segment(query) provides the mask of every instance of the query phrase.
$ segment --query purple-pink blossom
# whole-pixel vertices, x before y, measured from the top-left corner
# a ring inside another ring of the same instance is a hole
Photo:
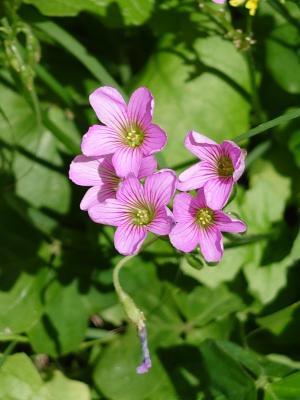
[[[242,149],[232,141],[226,140],[219,144],[205,136],[192,130],[187,135],[185,141],[186,148],[202,160],[186,170],[179,175],[179,182],[177,188],[182,191],[186,191],[204,187],[205,196],[207,203],[210,208],[218,210],[223,208],[229,199],[234,184],[239,179],[243,172],[245,167],[245,161],[246,151]]]
[[[118,176],[112,162],[112,157],[111,155],[103,157],[89,157],[82,155],[80,155],[75,157],[70,166],[69,173],[69,178],[78,185],[83,186],[91,186],[87,191],[80,204],[81,210],[86,210],[100,202],[102,202],[109,198],[116,198],[116,192],[124,179]],[[137,175],[139,179],[145,178],[147,176],[152,174],[157,169],[157,163],[154,155],[143,158]]]
[[[91,207],[88,211],[91,218],[94,222],[104,224],[115,226],[117,227],[114,239],[115,246],[119,253],[126,255],[132,255],[138,252],[146,237],[149,231],[157,235],[169,235],[173,224],[172,214],[167,207],[176,189],[176,174],[171,170],[164,169],[157,172],[147,177],[143,186],[138,178],[131,174],[125,179],[119,188],[116,193],[116,199],[107,199],[104,203],[99,203]]]
[[[176,195],[174,199],[173,209],[173,213],[176,224],[173,228],[170,234],[170,240],[174,247],[184,252],[191,252],[199,245],[204,258],[209,262],[219,262],[223,255],[223,241],[221,232],[241,233],[246,231],[246,226],[243,221],[233,218],[220,210],[214,210],[208,206],[204,188],[198,190],[196,197],[192,197],[189,193],[181,193]]]
[[[125,177],[130,173],[137,175],[141,165],[143,157],[148,156],[159,151],[165,146],[167,139],[165,132],[157,125],[152,122],[152,118],[154,106],[154,100],[150,91],[144,87],[138,88],[132,95],[127,105],[120,93],[114,88],[105,86],[95,90],[89,97],[90,103],[99,119],[104,125],[93,125],[83,137],[81,148],[84,155],[97,157],[112,154],[112,162],[118,176]]]

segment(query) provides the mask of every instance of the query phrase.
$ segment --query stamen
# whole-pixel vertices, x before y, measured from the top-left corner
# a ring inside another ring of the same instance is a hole
[[[145,208],[141,208],[143,209],[138,209],[133,212],[133,222],[135,225],[139,225],[141,226],[146,225],[150,223],[152,219],[151,211]]]
[[[148,371],[152,366],[152,364],[150,356],[150,352],[148,347],[147,334],[146,327],[144,323],[142,323],[138,328],[138,334],[140,339],[141,347],[143,358],[142,363],[137,367],[136,372],[139,374],[143,374],[148,372]]]
[[[143,142],[144,140],[144,133],[142,129],[138,126],[131,126],[129,130],[125,133],[125,142],[131,147],[136,147],[140,146]]]
[[[196,221],[202,228],[206,228],[214,223],[214,213],[212,209],[208,208],[202,208],[198,210],[196,214]]]
[[[229,177],[233,175],[234,169],[232,162],[232,160],[227,156],[224,155],[219,158],[217,163],[218,171],[218,175],[224,177]]]

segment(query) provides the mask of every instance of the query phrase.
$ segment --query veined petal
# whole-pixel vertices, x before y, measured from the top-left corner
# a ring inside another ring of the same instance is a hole
[[[128,207],[119,201],[115,199],[108,199],[102,203],[98,203],[98,204],[88,209],[89,216],[93,221],[97,223],[110,225],[114,226],[118,226],[124,223],[128,220]]]
[[[124,255],[130,255],[137,254],[147,235],[147,229],[143,226],[139,226],[128,223],[124,223],[117,228],[114,238],[114,243],[116,248],[118,252]]]
[[[157,161],[154,155],[149,155],[151,156],[144,157],[142,160],[138,175],[138,178],[141,179],[150,175],[157,169]]]
[[[121,140],[119,135],[114,129],[101,125],[94,125],[89,128],[87,133],[83,136],[81,145],[81,149],[84,155],[89,156],[102,156],[111,154],[115,152],[121,145]]]
[[[232,177],[224,178],[219,177],[214,179],[209,180],[204,186],[204,190],[206,201],[208,206],[214,210],[219,210],[224,208],[230,196],[234,182]]]
[[[127,106],[123,98],[119,92],[115,89],[111,87],[106,86],[96,89],[89,97],[89,101],[97,116],[101,122],[109,127],[113,128],[118,131],[121,131],[124,126],[128,125]]]
[[[228,141],[225,141],[221,144],[223,153],[228,156],[231,160],[233,165],[234,171],[233,175],[235,182],[239,179],[243,172],[245,167],[245,158],[247,153],[246,150],[240,148],[237,144],[232,141],[226,140]]]
[[[112,190],[109,186],[104,184],[104,185],[100,187],[96,186],[89,188],[82,199],[80,206],[81,210],[87,211],[90,208],[98,204],[99,203],[103,202],[109,198],[115,198],[115,191]]]
[[[177,185],[177,189],[183,191],[191,190],[193,189],[197,189],[204,186],[204,185],[208,180],[218,176],[217,171],[214,164],[210,161],[202,161],[196,164],[184,171],[179,175],[179,181]]]
[[[180,222],[175,225],[172,230],[169,236],[171,242],[173,246],[179,250],[187,253],[193,251],[197,246],[199,242],[199,229],[193,221],[187,222]]]
[[[83,155],[80,155],[75,157],[70,166],[69,173],[69,177],[72,181],[78,185],[85,186],[98,186],[103,183],[99,174],[99,166],[103,160],[103,158],[92,157],[88,157]]]
[[[196,197],[193,200],[193,204],[191,205],[197,209],[201,208],[205,208],[208,206],[204,190],[205,189],[201,188],[197,191]]]
[[[145,129],[145,133],[144,140],[141,146],[140,147],[143,152],[144,155],[150,155],[161,150],[165,145],[167,141],[167,136],[165,132],[157,125],[155,124],[151,124]]]
[[[182,193],[175,195],[173,205],[173,214],[176,222],[188,222],[193,220],[193,198],[190,194],[186,193]]]
[[[128,105],[128,115],[130,122],[137,123],[141,126],[147,127],[151,123],[154,105],[154,100],[152,94],[149,89],[145,87],[141,87],[134,91],[134,92],[131,96]]]
[[[190,131],[187,135],[185,139],[185,147],[194,154],[202,160],[211,161],[209,162],[216,163],[221,153],[221,146],[212,140],[205,136],[194,131]]]
[[[167,211],[166,207],[160,207],[156,212],[156,214],[154,219],[148,226],[147,224],[147,229],[151,232],[157,235],[168,235],[170,232],[173,226],[174,221],[171,215],[171,214],[170,210]]]
[[[225,232],[236,233],[240,233],[244,232],[248,229],[247,228],[246,224],[242,221],[238,219],[235,219],[221,211],[216,211],[214,212],[215,218],[215,224],[220,231]]]
[[[204,229],[200,229],[200,236],[199,234],[200,241],[200,245],[201,251],[204,257],[207,262],[219,262],[223,255],[224,250],[223,247],[223,243],[222,236],[219,230],[214,227]]]
[[[241,149],[241,153],[240,157],[236,163],[235,168],[235,170],[233,174],[233,178],[235,182],[240,178],[243,173],[245,169],[245,160],[247,153],[247,151],[243,149]]]
[[[112,158],[112,162],[116,171],[116,174],[120,177],[125,177],[132,173],[137,176],[141,166],[143,155],[140,148],[134,148],[127,146],[122,146],[114,153]]]
[[[169,169],[163,169],[159,171],[146,178],[144,187],[145,191],[145,198],[148,203],[156,207],[163,206],[167,205],[172,197],[176,189],[177,178],[175,172]]]
[[[121,202],[124,204],[128,204],[130,206],[138,204],[143,204],[145,203],[144,198],[144,189],[142,185],[138,179],[132,174],[131,174],[126,178],[125,178],[118,190],[116,194],[116,198]]]

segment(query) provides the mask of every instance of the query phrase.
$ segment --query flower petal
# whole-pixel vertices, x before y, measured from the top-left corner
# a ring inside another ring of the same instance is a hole
[[[142,160],[140,170],[139,168],[138,178],[141,179],[150,175],[157,169],[157,161],[154,155],[149,155],[151,156],[144,157]]]
[[[223,247],[223,243],[222,236],[219,230],[214,227],[206,229],[200,229],[200,245],[201,251],[204,257],[207,262],[218,262],[221,260],[224,251]]]
[[[185,139],[185,147],[194,154],[202,160],[210,161],[215,164],[217,160],[221,153],[221,146],[212,140],[205,136],[194,131],[190,131],[187,135]]]
[[[193,220],[188,222],[180,222],[175,225],[172,230],[169,236],[171,242],[174,247],[181,251],[186,252],[190,252],[194,250],[197,246],[199,242],[199,229]]]
[[[167,205],[175,192],[176,186],[177,181],[175,172],[169,169],[163,169],[159,171],[146,178],[145,183],[145,198],[148,203],[156,207],[163,206]]]
[[[176,222],[185,222],[192,221],[193,219],[193,212],[192,214],[193,206],[193,198],[190,194],[186,193],[182,193],[175,195],[173,205],[173,214]]]
[[[170,210],[168,210],[168,212],[166,207],[162,207],[156,211],[156,214],[154,220],[150,223],[152,224],[147,225],[147,229],[151,232],[158,235],[168,235],[170,232],[172,228],[174,219],[172,218]]]
[[[184,171],[179,175],[179,181],[177,185],[177,189],[183,191],[191,190],[193,189],[197,189],[203,186],[208,180],[218,176],[214,165],[209,161],[203,161],[196,164]]]
[[[104,184],[102,187],[95,186],[88,189],[81,201],[80,205],[80,209],[86,211],[90,208],[99,203],[103,202],[109,198],[115,198],[115,191],[112,190],[109,186]]]
[[[235,181],[239,179],[243,172],[245,167],[245,158],[247,153],[246,150],[240,148],[237,144],[232,141],[226,140],[228,141],[225,141],[221,144],[222,150],[227,156],[229,156],[232,161],[233,166],[234,168],[234,172],[233,176]]]
[[[143,157],[141,150],[138,148],[134,148],[122,146],[113,154],[112,161],[114,167],[117,175],[120,177],[125,177],[132,173],[137,176],[140,169]]]
[[[167,136],[165,132],[157,125],[155,124],[150,124],[145,131],[145,135],[144,140],[141,146],[140,147],[143,152],[144,155],[149,155],[159,151],[164,147],[167,141]]]
[[[114,239],[114,243],[116,248],[118,252],[124,255],[130,255],[137,254],[147,235],[147,231],[145,227],[141,226],[133,225],[129,223],[124,223],[117,228]]]
[[[111,87],[106,86],[96,89],[89,97],[89,101],[95,112],[100,121],[104,124],[119,131],[128,124],[127,110],[127,106],[123,98],[119,92],[115,89]]]
[[[240,233],[244,232],[248,229],[247,228],[246,224],[242,221],[237,219],[235,219],[221,211],[215,211],[214,216],[215,214],[215,224],[219,230],[223,232]]]
[[[118,133],[114,130],[108,127],[100,125],[94,125],[89,128],[87,133],[83,136],[81,145],[81,149],[84,155],[89,156],[102,156],[111,154],[115,152],[121,145],[121,141]]]
[[[103,158],[91,157],[87,157],[83,155],[80,155],[75,157],[70,166],[69,173],[69,177],[72,181],[78,185],[85,186],[96,186],[101,184],[102,182],[101,178],[99,174],[99,166],[103,160]]]
[[[132,94],[128,104],[128,116],[131,122],[135,122],[144,127],[148,126],[151,123],[154,105],[154,100],[152,94],[148,88],[144,87],[140,87]]]
[[[247,153],[247,151],[243,149],[242,148],[240,157],[236,164],[235,168],[236,168],[233,174],[234,181],[236,182],[240,178],[243,173],[245,169],[245,160]]]
[[[102,203],[98,203],[98,204],[88,209],[89,216],[93,221],[97,223],[110,225],[114,226],[118,226],[127,221],[128,219],[128,207],[127,207],[119,201],[115,199],[108,199]]]
[[[224,208],[230,196],[232,190],[233,184],[233,178],[218,178],[213,179],[209,180],[204,186],[204,191],[207,204],[211,209],[218,210]]]
[[[116,194],[116,198],[121,202],[124,204],[128,204],[130,206],[138,204],[144,204],[144,189],[142,185],[138,179],[132,174],[130,174],[122,183],[122,184],[119,188]]]

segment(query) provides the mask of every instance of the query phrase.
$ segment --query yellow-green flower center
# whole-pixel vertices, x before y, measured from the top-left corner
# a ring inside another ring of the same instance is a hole
[[[131,147],[137,147],[141,145],[143,143],[144,139],[144,133],[142,129],[139,126],[135,125],[136,126],[131,126],[125,133],[125,143]]]
[[[136,209],[133,213],[133,218],[132,220],[135,225],[143,226],[149,224],[152,220],[153,217],[151,211],[145,208],[141,209]]]
[[[229,177],[233,175],[234,170],[233,166],[232,161],[228,156],[221,156],[218,161],[217,163],[218,171],[218,175],[224,177]]]
[[[212,209],[208,208],[202,208],[198,210],[196,214],[196,221],[202,228],[206,228],[214,223],[214,213]]]

